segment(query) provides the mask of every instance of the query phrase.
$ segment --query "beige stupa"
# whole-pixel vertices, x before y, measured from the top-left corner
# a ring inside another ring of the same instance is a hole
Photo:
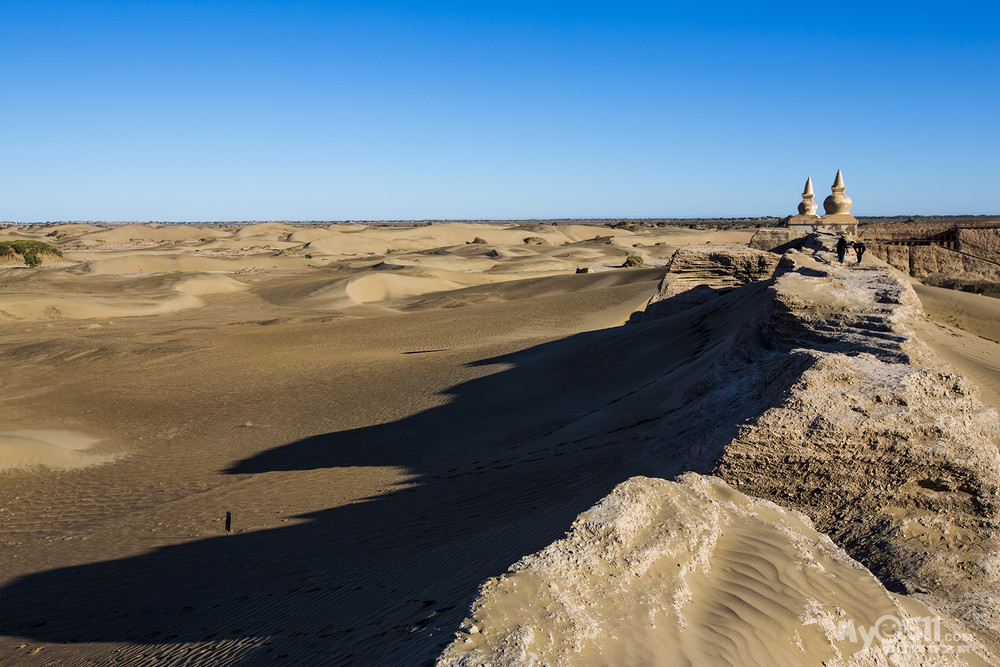
[[[807,232],[812,232],[821,219],[816,213],[818,207],[814,200],[814,192],[811,177],[807,179],[802,195],[802,200],[798,206],[798,214],[791,217],[788,222],[789,228]]]
[[[852,201],[845,193],[845,187],[842,174],[839,169],[831,189],[833,193],[824,200],[825,215],[821,218],[816,230],[830,232],[845,232],[851,234],[856,234],[858,221],[850,212],[852,205]]]

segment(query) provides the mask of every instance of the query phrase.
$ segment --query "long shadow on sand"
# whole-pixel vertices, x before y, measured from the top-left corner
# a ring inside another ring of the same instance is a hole
[[[672,319],[585,333],[478,363],[510,365],[501,371],[451,388],[452,402],[396,422],[307,438],[235,463],[226,473],[239,476],[346,466],[402,466],[413,472],[415,484],[365,501],[309,514],[297,525],[166,547],[141,556],[38,573],[17,581],[0,591],[1,632],[47,642],[128,642],[177,657],[197,643],[227,640],[248,645],[240,664],[262,664],[286,657],[294,664],[418,664],[429,661],[448,643],[482,580],[502,573],[511,563],[562,536],[575,516],[633,474],[671,475],[680,472],[680,459],[651,454],[653,445],[637,426],[657,420],[680,406],[670,389],[706,349],[732,339],[685,321],[683,332]],[[214,663],[225,656],[208,652],[199,661]]]

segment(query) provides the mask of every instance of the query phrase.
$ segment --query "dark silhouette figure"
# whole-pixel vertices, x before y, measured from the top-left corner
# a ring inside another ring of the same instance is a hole
[[[860,241],[854,241],[853,245],[857,258],[857,262],[860,264],[862,261],[862,257],[866,249],[866,245]]]
[[[836,245],[836,249],[838,257],[838,262],[843,263],[844,262],[846,251],[848,244],[844,236],[841,236],[838,241]]]

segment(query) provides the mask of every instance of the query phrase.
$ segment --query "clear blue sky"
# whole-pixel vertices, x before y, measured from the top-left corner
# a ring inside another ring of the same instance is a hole
[[[821,202],[840,167],[857,215],[1000,213],[1000,7],[994,2],[827,2],[766,3],[522,2],[0,2],[0,220],[288,220],[706,216],[793,214],[806,176],[812,176]]]

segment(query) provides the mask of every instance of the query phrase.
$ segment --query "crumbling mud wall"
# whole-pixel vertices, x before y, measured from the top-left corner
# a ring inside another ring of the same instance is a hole
[[[911,222],[909,223],[887,223],[867,224],[859,227],[859,237],[866,241],[875,240],[889,240],[923,238],[947,232],[955,227],[954,222],[941,222],[935,223],[921,222]]]
[[[972,291],[999,291],[1000,281],[1000,229],[984,228],[958,228],[957,241],[946,246],[935,244],[892,244],[892,240],[926,238],[951,230],[941,225],[879,225],[866,228],[861,236],[866,242],[869,253],[894,267],[928,284]]]
[[[643,319],[648,320],[668,316],[673,313],[711,300],[745,284],[768,279],[772,276],[780,259],[778,255],[740,245],[709,245],[705,246],[682,246],[675,251],[667,267],[667,273],[661,281],[657,291],[647,304]]]
[[[979,258],[987,254],[986,259],[996,258],[1000,262],[1000,254],[996,250],[986,251],[963,245],[963,254],[935,245],[908,246],[902,245],[887,245],[872,243],[867,245],[867,249],[870,254],[884,261],[895,268],[921,280],[932,278],[944,279],[949,277],[974,276],[984,279],[1000,280],[1000,265]]]

